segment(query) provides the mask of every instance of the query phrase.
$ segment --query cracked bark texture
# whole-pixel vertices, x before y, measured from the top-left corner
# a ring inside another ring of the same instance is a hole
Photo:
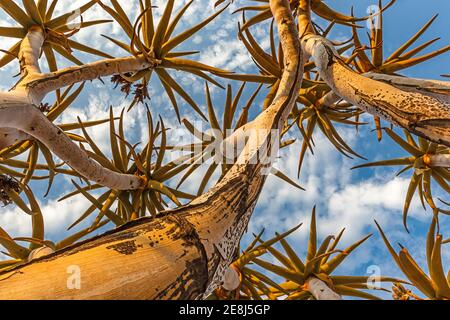
[[[251,142],[245,146],[236,163],[219,183],[210,190],[187,205],[165,213],[157,218],[142,218],[103,235],[80,243],[45,257],[39,258],[0,275],[0,299],[197,299],[206,297],[223,282],[223,277],[233,258],[235,251],[246,228],[266,178],[263,171],[270,163],[257,160],[262,150],[270,151],[271,136],[279,133],[294,104],[301,85],[303,66],[298,33],[287,0],[271,0],[270,5],[276,21],[285,56],[285,68],[279,89],[272,105],[245,127]],[[67,271],[70,266],[77,266],[81,273],[81,290],[69,289],[67,285],[69,275]]]
[[[361,75],[349,68],[341,58],[331,42],[323,37],[314,33],[310,19],[309,0],[302,0],[299,15],[299,25],[303,51],[313,59],[321,77],[337,96],[357,106],[366,112],[382,118],[411,132],[434,142],[450,146],[450,117],[449,84],[432,80],[419,84],[419,79],[401,80],[397,77],[380,75]]]

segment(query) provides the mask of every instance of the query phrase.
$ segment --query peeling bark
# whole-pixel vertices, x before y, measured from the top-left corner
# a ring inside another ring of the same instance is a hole
[[[426,91],[410,85],[416,81],[411,80],[407,90],[405,81],[401,85],[399,79],[391,78],[391,84],[396,83],[396,86],[383,82],[371,79],[350,69],[341,58],[331,42],[321,36],[314,34],[309,17],[309,0],[302,0],[299,15],[299,25],[303,49],[306,54],[312,57],[321,77],[337,96],[357,106],[366,112],[382,118],[411,132],[434,142],[450,146],[450,103],[448,98],[442,99],[430,90]],[[433,87],[442,87],[445,85],[434,82]],[[373,78],[382,78],[378,76]]]
[[[105,234],[28,263],[0,275],[0,299],[190,299],[206,297],[224,281],[223,277],[233,259],[233,255],[246,228],[266,178],[262,171],[269,164],[254,160],[262,149],[270,149],[270,139],[276,129],[280,132],[296,100],[303,73],[303,60],[300,50],[299,38],[290,9],[288,0],[271,0],[270,5],[278,26],[279,34],[285,56],[285,66],[281,83],[273,103],[253,121],[246,126],[251,143],[247,144],[235,164],[220,182],[205,194],[197,198],[187,205],[162,214],[157,218],[142,218]],[[67,286],[68,277],[67,270],[73,265],[80,271],[81,288],[74,290]]]
[[[435,98],[445,103],[450,104],[450,83],[445,81],[424,79],[419,79],[375,73],[367,73],[363,75],[374,80],[380,81],[391,85],[397,88],[405,91],[414,92],[430,96]]]

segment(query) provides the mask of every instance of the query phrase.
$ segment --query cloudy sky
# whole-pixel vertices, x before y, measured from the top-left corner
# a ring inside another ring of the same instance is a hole
[[[312,207],[317,206],[320,239],[330,234],[336,234],[345,226],[346,231],[341,244],[342,248],[370,233],[374,236],[358,250],[338,269],[337,273],[366,275],[369,267],[376,264],[384,275],[400,276],[392,262],[374,226],[373,219],[378,220],[394,243],[399,242],[406,246],[420,262],[424,262],[425,242],[424,238],[432,214],[423,210],[415,197],[409,215],[410,234],[406,233],[401,222],[403,204],[410,176],[409,172],[397,178],[395,168],[349,170],[354,166],[364,162],[360,159],[349,159],[342,156],[318,131],[315,135],[315,155],[307,154],[299,182],[307,191],[301,191],[274,177],[269,177],[242,243],[244,247],[253,238],[252,234],[266,227],[266,238],[277,232],[282,232],[301,222],[305,225],[290,237],[290,241],[302,254],[306,248],[307,231]],[[202,50],[195,58],[210,65],[238,72],[256,73],[254,65],[235,32],[241,16],[231,14],[236,8],[251,1],[237,0],[226,12],[191,39],[179,50]],[[412,35],[436,13],[442,13],[419,43],[438,37],[442,38],[427,50],[437,49],[450,43],[448,11],[450,4],[441,0],[428,0],[425,6],[421,0],[398,0],[385,16],[385,37],[383,43],[387,56]],[[68,201],[58,202],[59,198],[73,188],[68,178],[59,177],[49,197],[44,198],[45,184],[33,183],[45,216],[46,238],[56,241],[67,234],[65,230],[89,204],[81,197],[75,197]],[[105,84],[97,81],[87,84],[84,92],[58,121],[62,123],[75,122],[78,116],[83,120],[105,119],[110,105],[117,114],[131,102],[105,79]],[[356,132],[354,128],[339,127],[339,132],[351,146],[371,161],[406,156],[404,152],[386,137],[379,144],[373,131],[373,121]],[[127,54],[102,38],[103,34],[125,40],[124,35],[116,24],[107,24],[83,30],[74,36],[79,41],[116,56]],[[161,114],[172,133],[170,137],[175,143],[186,135],[181,131],[172,108],[158,81],[152,81],[149,104],[154,116]],[[0,226],[15,236],[29,236],[31,228],[30,218],[14,207],[0,208]],[[441,74],[450,73],[449,52],[421,65],[402,71],[405,76],[439,79]],[[137,105],[126,117],[127,138],[133,142],[146,141],[145,109]],[[296,180],[301,139],[283,151],[276,166]],[[196,0],[189,9],[179,29],[196,23],[214,12],[213,1]],[[171,73],[206,111],[202,80],[179,73]],[[379,1],[372,0],[330,0],[326,3],[343,13],[349,13],[352,5],[357,16],[365,16],[368,7]],[[18,64],[12,63],[1,70],[0,89],[7,89],[16,81],[11,77],[18,73]],[[90,132],[103,150],[108,153],[108,126],[101,126]],[[253,35],[263,47],[268,48],[268,24],[253,27]],[[84,21],[110,17],[99,7],[94,7],[82,16]],[[202,121],[183,100],[179,99],[182,116],[197,121]],[[138,1],[119,1],[131,18],[136,17]],[[339,41],[349,39],[349,28],[338,27],[331,34],[332,38]],[[62,13],[85,2],[61,0],[56,12]],[[213,87],[212,92],[218,113],[224,101],[225,92]],[[201,173],[201,170],[184,185],[186,191],[195,192]],[[261,109],[265,91],[260,93],[252,106],[251,112],[254,117]],[[1,27],[15,24],[4,12],[0,12]],[[257,86],[249,84],[244,92],[242,102],[246,101]],[[12,40],[1,38],[0,48],[6,50],[13,44]],[[441,228],[446,239],[450,220],[443,218]],[[93,61],[98,58],[90,55],[74,54],[83,61]],[[153,1],[159,16],[165,1]],[[447,269],[450,262],[450,251],[443,248]],[[59,66],[69,66],[70,62],[59,56]],[[436,197],[449,200],[448,196],[441,191],[435,193]],[[180,0],[176,2],[176,10],[188,1]],[[367,28],[359,32],[364,41]],[[235,92],[241,84],[231,83]],[[327,25],[322,20],[316,19],[319,26]],[[292,137],[297,138],[298,132],[293,131]],[[227,80],[219,80],[223,84],[227,84]]]

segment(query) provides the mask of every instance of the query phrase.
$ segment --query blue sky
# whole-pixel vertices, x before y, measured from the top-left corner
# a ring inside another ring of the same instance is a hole
[[[367,268],[372,265],[378,265],[384,275],[400,276],[374,227],[373,219],[378,220],[394,243],[400,242],[408,248],[420,262],[424,262],[425,243],[424,238],[430,219],[430,212],[425,212],[415,200],[411,206],[409,222],[411,234],[407,234],[401,225],[403,203],[410,175],[395,177],[395,169],[363,169],[351,172],[350,167],[364,162],[359,159],[349,159],[340,155],[324,137],[317,133],[315,155],[306,157],[299,183],[308,190],[301,191],[273,177],[269,177],[251,221],[248,234],[243,237],[243,247],[252,239],[252,234],[266,227],[266,238],[277,232],[282,232],[301,222],[305,225],[289,239],[301,253],[306,249],[307,228],[312,207],[317,204],[319,233],[322,237],[339,232],[342,227],[347,227],[341,244],[342,248],[369,233],[373,232],[374,236],[362,246],[338,269],[336,273],[366,275]],[[439,36],[441,40],[430,47],[428,51],[450,44],[449,1],[429,0],[425,6],[422,0],[399,0],[385,15],[384,22],[385,28],[384,49],[387,56],[412,35],[437,12],[441,14],[418,44]],[[239,72],[256,72],[252,61],[237,38],[236,29],[240,16],[231,14],[234,8],[250,1],[238,0],[227,11],[180,49],[202,49],[197,59],[211,65]],[[40,199],[46,221],[47,238],[57,240],[66,234],[65,228],[73,222],[88,204],[82,197],[59,203],[55,201],[66,192],[72,190],[70,180],[59,176],[51,193],[47,198],[41,197],[46,188],[43,184],[33,184]],[[105,78],[105,85],[98,81],[87,84],[86,89],[60,121],[65,122],[75,122],[78,115],[83,120],[106,118],[110,104],[117,113],[131,102],[117,90],[113,90],[109,80]],[[406,155],[386,137],[379,144],[373,131],[373,122],[357,131],[352,128],[340,127],[339,131],[353,147],[371,161]],[[157,81],[152,81],[150,107],[154,115],[161,114],[173,130],[172,141],[177,141],[183,137],[171,106]],[[101,38],[100,33],[124,38],[116,25],[103,25],[96,29],[84,30],[75,36],[78,40],[117,56],[126,54]],[[31,229],[30,218],[13,207],[0,208],[0,225],[14,236],[28,236]],[[438,79],[442,73],[450,73],[449,52],[428,62],[401,72],[405,76]],[[144,109],[137,106],[126,118],[127,136],[131,142],[145,141]],[[301,140],[282,152],[282,157],[276,165],[292,178],[296,177],[298,156]],[[378,2],[374,0],[330,0],[326,3],[341,12],[348,13],[353,5],[357,16],[365,16],[368,7]],[[203,82],[190,76],[173,73],[197,102],[205,110]],[[196,0],[180,27],[192,25],[213,12],[213,0],[205,7],[205,1]],[[0,89],[8,89],[14,82],[10,76],[17,74],[18,66],[14,62],[1,70]],[[106,153],[108,149],[108,126],[102,126],[90,132]],[[254,35],[263,46],[268,47],[267,24],[255,28]],[[340,40],[349,38],[349,29],[345,27],[336,27],[331,37]],[[199,119],[183,101],[179,99],[182,115],[194,121]],[[212,91],[216,107],[223,106],[225,93],[215,87]],[[84,20],[108,16],[99,8],[94,8],[83,16]],[[265,92],[256,99],[251,109],[253,117],[260,111]],[[127,12],[137,12],[135,2],[122,0]],[[201,176],[197,174],[186,185],[187,191],[194,191],[195,184]],[[446,238],[450,219],[443,216],[441,227]],[[0,25],[4,26],[13,23],[4,13],[0,12]],[[250,84],[244,93],[242,103],[253,93],[255,85]],[[449,267],[450,251],[444,246],[445,267]],[[1,39],[0,49],[8,49],[11,43],[9,39]],[[84,61],[94,61],[96,57],[81,54],[77,56]],[[71,1],[69,6],[73,8],[84,1]],[[68,10],[66,6],[60,4],[57,10],[61,12]],[[448,200],[449,196],[442,192],[435,195]],[[180,0],[175,3],[177,9],[187,1]],[[66,60],[60,59],[60,66],[70,65]],[[240,83],[231,83],[235,93]],[[160,9],[164,1],[154,1]],[[363,29],[360,34],[365,41],[364,33],[369,30]],[[227,84],[227,80],[219,80],[223,84]],[[325,25],[318,18],[319,25]]]

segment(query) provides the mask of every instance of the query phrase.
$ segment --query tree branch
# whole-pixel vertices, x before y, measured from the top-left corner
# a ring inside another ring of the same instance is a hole
[[[326,283],[319,279],[315,277],[310,277],[306,280],[305,284],[306,290],[307,290],[313,295],[316,300],[342,300],[342,297],[331,289]]]
[[[7,147],[12,145],[17,142],[27,140],[33,138],[31,136],[19,130],[11,128],[0,128],[0,150]]]
[[[424,156],[424,160],[425,164],[431,167],[439,167],[450,168],[450,154],[428,154]]]
[[[42,47],[45,40],[44,32],[41,27],[37,26],[32,26],[25,37],[21,42],[19,53],[18,57],[21,68],[21,72],[23,80],[31,78],[36,75],[40,74],[41,70],[39,64],[39,59],[41,52]]]
[[[142,55],[135,57],[133,56],[122,58],[107,59],[79,66],[75,66],[59,70],[55,72],[47,74],[42,74],[24,84],[32,91],[45,95],[57,89],[76,83],[97,79],[101,77],[109,76],[117,74],[123,74],[147,69],[156,67],[160,62],[158,59],[148,60]]]
[[[111,171],[94,161],[69,138],[65,134],[62,130],[48,120],[48,118],[35,106],[28,104],[17,98],[16,94],[13,92],[0,94],[0,128],[11,128],[22,131],[38,140],[44,144],[62,160],[68,165],[87,179],[116,190],[130,190],[142,187],[143,181],[140,177],[133,175],[129,175]]]
[[[417,90],[407,91],[386,83],[370,79],[350,69],[340,57],[331,42],[311,31],[309,18],[306,12],[301,11],[299,19],[300,34],[302,34],[302,47],[307,55],[311,56],[322,78],[339,97],[359,107],[366,112],[380,117],[411,132],[434,142],[450,146],[450,103],[434,96]],[[306,7],[308,0],[301,0]]]
[[[370,72],[363,75],[374,80],[380,81],[391,85],[399,89],[406,91],[418,93],[431,96],[439,100],[443,103],[450,104],[450,82],[436,80],[424,79],[418,79],[384,74],[374,73]]]
[[[15,90],[26,90],[32,104],[39,105],[45,96],[49,93],[62,88],[76,83],[93,80],[101,77],[134,72],[156,67],[161,62],[155,58],[144,57],[143,55],[120,58],[106,59],[78,66],[70,67],[46,74],[41,73],[39,63],[39,59],[45,39],[45,34],[41,27],[37,26],[32,26],[22,41],[19,52],[19,60],[21,67],[22,78],[16,86]]]
[[[89,158],[87,154],[65,135],[62,130],[48,120],[37,107],[48,93],[74,83],[95,79],[102,76],[131,72],[154,67],[159,61],[148,60],[141,56],[103,60],[81,66],[66,68],[50,74],[42,74],[39,64],[39,59],[42,47],[45,40],[45,34],[40,26],[32,26],[20,45],[19,58],[22,78],[12,91],[0,94],[0,148],[5,147],[15,142],[33,137],[44,144],[64,162],[88,180],[96,182],[106,187],[117,190],[130,190],[141,188],[144,181],[140,177],[111,171]]]

